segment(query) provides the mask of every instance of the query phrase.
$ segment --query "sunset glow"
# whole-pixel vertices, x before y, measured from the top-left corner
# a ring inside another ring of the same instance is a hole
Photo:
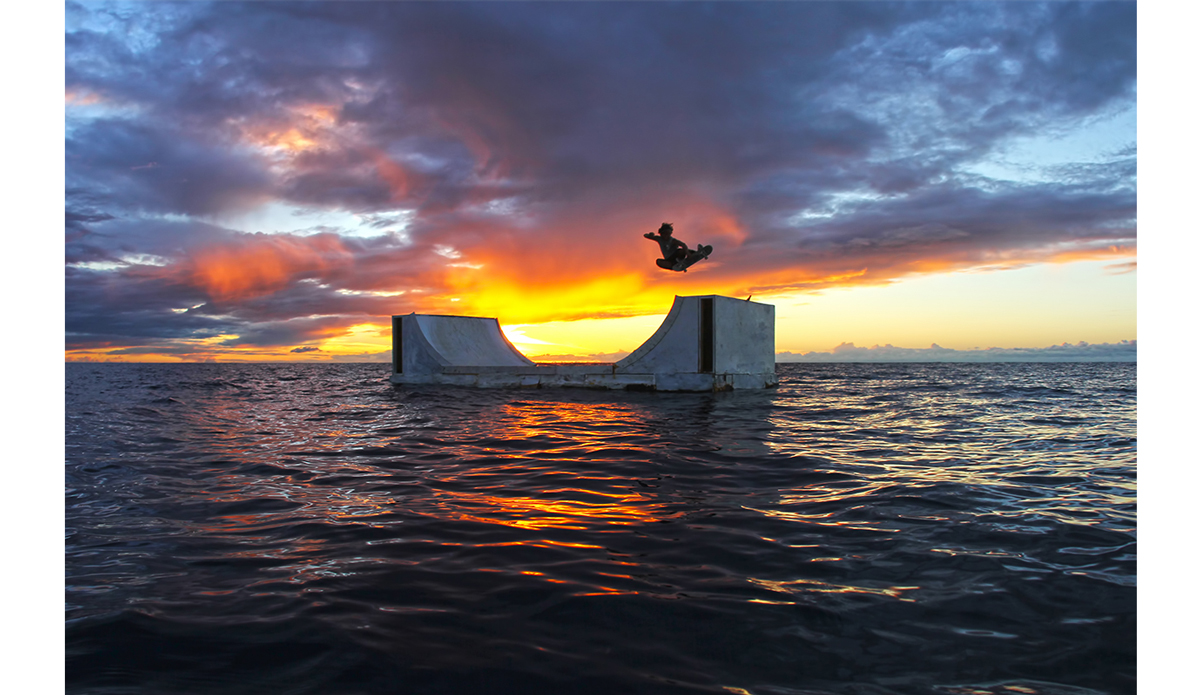
[[[1132,3],[979,4],[791,3],[668,4],[344,3],[137,4],[89,3],[67,7],[66,359],[123,361],[390,360],[390,316],[414,312],[496,317],[531,357],[559,360],[612,359],[649,338],[677,295],[719,294],[776,304],[779,353],[822,352],[843,344],[968,349],[1136,341],[1137,240],[1136,6]],[[713,245],[713,255],[683,274],[660,270],[658,245],[641,237],[666,221],[689,246]],[[191,65],[187,84],[172,65]]]

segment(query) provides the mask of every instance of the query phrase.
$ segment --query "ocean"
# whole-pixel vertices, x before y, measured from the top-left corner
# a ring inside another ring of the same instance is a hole
[[[392,386],[386,364],[72,364],[66,364],[66,692],[104,694],[710,693],[766,695],[1079,695],[1135,693],[1137,680],[1136,363],[884,364],[780,364],[778,389],[694,394]]]

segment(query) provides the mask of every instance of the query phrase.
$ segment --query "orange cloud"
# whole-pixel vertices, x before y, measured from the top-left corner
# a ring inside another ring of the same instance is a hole
[[[371,147],[361,147],[355,144],[353,129],[338,125],[337,118],[339,106],[323,104],[305,104],[289,108],[285,117],[255,122],[238,122],[242,138],[252,145],[273,151],[285,161],[318,150],[339,150],[356,160],[355,165],[360,164],[363,157],[373,165],[379,176],[389,187],[392,201],[405,200],[414,187],[415,175],[387,156],[382,149]]]
[[[1052,253],[1046,261],[1056,263],[1064,263],[1087,260],[1119,259],[1136,257],[1136,247],[1128,244],[1109,244],[1102,246],[1087,246],[1075,248],[1070,248]]]
[[[243,139],[260,147],[275,149],[293,155],[320,147],[333,137],[336,123],[337,107],[323,104],[307,104],[291,108],[289,118],[277,119],[249,123],[239,122]]]
[[[666,220],[674,224],[677,235],[694,247],[700,244],[723,246],[726,250],[741,246],[747,238],[747,233],[735,215],[712,201],[701,197],[689,196],[672,202],[679,212],[674,219]]]
[[[331,269],[350,265],[354,258],[336,235],[319,234],[307,237],[294,237],[278,235],[257,235],[235,243],[212,247],[196,252],[185,266],[185,274],[188,280],[203,289],[213,300],[226,301],[270,294],[301,278],[315,276]]]
[[[100,95],[92,91],[88,90],[70,89],[68,88],[65,93],[65,103],[71,105],[89,105],[103,102],[104,100]]]
[[[381,178],[388,184],[393,202],[404,200],[409,194],[411,187],[411,176],[404,168],[390,159],[381,151],[373,149],[366,152],[372,160]]]

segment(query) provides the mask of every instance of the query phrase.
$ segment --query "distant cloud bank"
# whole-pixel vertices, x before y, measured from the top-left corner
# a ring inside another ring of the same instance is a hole
[[[776,353],[776,362],[1038,362],[1137,362],[1137,340],[1124,340],[1116,343],[1090,344],[1082,341],[1075,344],[1065,343],[1042,348],[993,348],[965,350],[946,348],[934,344],[927,348],[905,348],[888,345],[865,348],[856,346],[852,343],[842,343],[829,352],[793,353],[789,351]]]
[[[551,363],[590,362],[616,362],[628,356],[630,351],[617,351],[608,353],[593,353],[585,355],[579,355],[571,353],[550,354],[538,355],[531,355],[528,357],[536,362]]]

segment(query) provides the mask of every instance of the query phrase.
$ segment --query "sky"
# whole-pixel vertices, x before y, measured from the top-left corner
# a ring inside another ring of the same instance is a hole
[[[644,2],[624,3],[67,2],[65,6],[65,359],[112,361],[387,360],[392,315],[414,312],[497,317],[516,346],[535,359],[617,359],[649,338],[676,296],[716,293],[775,304],[779,359],[903,355],[936,358],[1007,354],[1061,356],[1064,344],[1086,359],[1137,358],[1137,6],[1133,3]],[[685,274],[660,270],[657,245],[641,237],[664,221],[689,245],[711,244],[715,252]]]

